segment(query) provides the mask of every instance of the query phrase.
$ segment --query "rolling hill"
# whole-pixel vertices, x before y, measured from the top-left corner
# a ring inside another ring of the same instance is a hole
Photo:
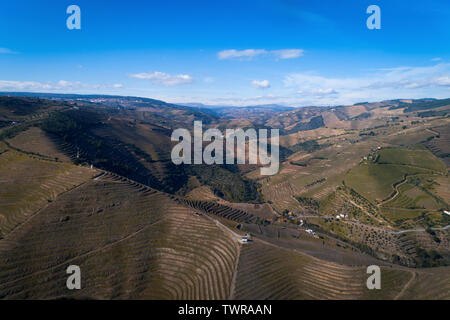
[[[448,110],[447,100],[396,100],[336,107],[274,108],[249,108],[250,115],[227,108],[207,111],[202,108],[178,106],[155,100],[131,97],[22,94],[22,96],[0,97],[0,259],[0,299],[332,299],[450,299],[449,283],[450,253],[449,216],[443,212],[450,209],[447,151],[449,120],[444,112],[424,117],[419,112]],[[175,166],[170,159],[172,129],[180,127],[192,128],[193,119],[201,119],[207,128],[248,127],[281,128],[282,165],[275,176],[260,176],[258,166],[237,165],[211,166]],[[83,290],[66,290],[66,268],[71,264],[81,266]],[[368,290],[366,268],[374,263],[382,269],[382,290]]]

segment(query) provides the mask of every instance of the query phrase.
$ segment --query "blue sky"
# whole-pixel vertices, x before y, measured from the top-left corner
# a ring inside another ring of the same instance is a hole
[[[275,103],[297,106],[306,105],[334,105],[393,98],[450,97],[450,0],[411,1],[395,0],[320,0],[254,0],[154,1],[16,0],[0,2],[0,91],[23,91],[133,95],[160,99],[171,102],[200,102],[208,104],[222,104],[243,105]],[[81,30],[68,30],[66,26],[66,8],[73,3],[81,8]],[[368,5],[377,4],[381,10],[381,30],[369,30],[366,25]]]

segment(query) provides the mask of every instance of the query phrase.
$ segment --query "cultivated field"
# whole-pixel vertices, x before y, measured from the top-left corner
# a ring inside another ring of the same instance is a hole
[[[37,157],[21,153],[15,150],[4,147],[4,151],[0,155],[0,179],[2,187],[0,190],[0,236],[4,237],[17,226],[27,220],[38,210],[55,200],[58,195],[78,186],[97,173],[96,171],[66,163],[44,160]]]
[[[58,150],[56,145],[40,128],[36,127],[31,127],[31,128],[19,134],[13,138],[6,141],[13,147],[19,149],[30,154],[41,156],[49,159],[62,161],[65,162],[69,162],[70,158],[66,155]]]
[[[225,299],[229,297],[232,276],[239,249],[239,242],[228,233],[224,232],[207,218],[196,215],[194,211],[171,200],[168,196],[122,178],[105,175],[62,196],[21,227],[16,233],[7,239],[0,240],[0,266],[0,297],[5,298],[56,298],[61,297],[115,299],[131,298],[148,299]],[[78,264],[83,272],[83,290],[68,292],[65,286],[67,264]],[[2,245],[7,240],[8,246]]]

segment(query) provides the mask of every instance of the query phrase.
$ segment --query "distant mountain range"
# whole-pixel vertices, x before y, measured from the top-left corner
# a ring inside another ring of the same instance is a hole
[[[294,107],[277,104],[245,105],[210,105],[197,102],[175,103],[169,103],[161,100],[149,98],[132,96],[93,94],[66,94],[54,93],[32,92],[0,92],[0,96],[25,97],[69,101],[67,100],[81,101],[95,103],[104,103],[106,99],[110,103],[113,101],[122,102],[125,108],[130,103],[147,103],[156,106],[172,106],[180,108],[187,107],[187,108],[208,109],[221,112],[233,108],[241,108],[240,112],[245,111],[241,109],[264,111],[276,111],[280,112],[293,110],[297,108],[314,107],[317,106],[298,106]],[[438,99],[433,98],[423,98],[419,99],[394,99],[381,101],[381,103],[398,103],[402,104],[421,103],[431,102]],[[355,106],[372,104],[372,102],[360,102],[353,104]],[[332,108],[341,106],[340,105],[328,106]]]
[[[180,105],[199,108],[206,109],[219,109],[238,108],[267,109],[281,111],[286,111],[294,109],[296,107],[291,107],[282,105],[274,104],[250,105],[246,106],[228,105],[209,105],[201,103],[179,103],[179,105]]]

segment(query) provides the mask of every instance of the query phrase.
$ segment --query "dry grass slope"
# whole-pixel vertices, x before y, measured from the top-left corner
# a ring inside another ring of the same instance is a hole
[[[406,269],[383,267],[381,272],[382,290],[367,290],[366,285],[367,274],[364,267],[350,267],[323,261],[289,250],[279,248],[257,240],[253,243],[242,248],[239,262],[236,289],[236,299],[393,299],[400,295],[414,274]],[[446,299],[450,299],[449,292],[445,292],[446,284],[441,281],[449,278],[442,271],[437,273],[431,270],[427,272],[417,272],[423,277],[428,277],[436,287],[434,291],[445,290],[436,297]],[[424,298],[436,299],[431,295],[425,296],[420,292],[409,289],[407,297],[411,299]],[[422,286],[416,278],[407,287]]]
[[[209,219],[195,215],[192,210],[172,200],[168,196],[141,185],[113,175],[105,175],[77,189],[65,194],[37,215],[10,238],[7,246],[0,250],[0,297],[7,299],[25,299],[69,297],[76,298],[121,299],[228,299],[232,276],[239,249],[239,243],[228,234],[222,231]],[[71,264],[79,265],[82,271],[82,290],[68,291],[65,284],[67,277],[65,270]]]
[[[18,225],[27,219],[35,212],[50,202],[56,199],[58,195],[79,185],[90,178],[97,173],[96,171],[66,163],[62,163],[51,161],[41,160],[37,157],[26,155],[11,149],[6,149],[0,156],[0,179],[2,187],[0,190],[0,236],[4,237]]]
[[[7,141],[11,146],[30,153],[43,156],[52,159],[57,159],[66,162],[70,162],[70,158],[64,154],[59,151],[56,144],[46,135],[44,131],[37,127],[31,127],[31,128],[19,134],[13,138]]]

